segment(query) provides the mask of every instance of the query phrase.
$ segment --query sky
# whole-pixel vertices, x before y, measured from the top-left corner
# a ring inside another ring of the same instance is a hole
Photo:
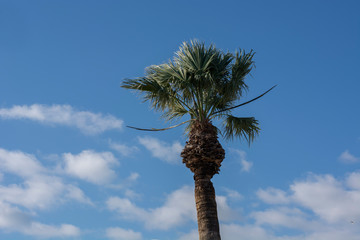
[[[182,163],[179,155],[186,142],[183,126],[163,132],[143,132],[128,128],[127,125],[144,128],[163,128],[171,125],[160,118],[161,113],[152,111],[148,103],[142,102],[141,95],[119,87],[124,79],[143,76],[148,66],[169,61],[182,43],[194,39],[213,45],[225,52],[234,52],[239,49],[254,50],[256,67],[246,81],[250,89],[239,103],[250,100],[277,84],[275,89],[260,99],[233,111],[234,116],[257,118],[262,131],[251,145],[238,140],[230,141],[218,137],[227,154],[220,173],[212,178],[216,191],[222,239],[273,240],[356,240],[360,234],[360,115],[359,110],[360,64],[360,2],[355,0],[277,1],[215,1],[209,0],[155,1],[33,0],[0,0],[0,239],[21,240],[27,239],[116,240],[198,240],[193,191],[194,184],[191,172]]]

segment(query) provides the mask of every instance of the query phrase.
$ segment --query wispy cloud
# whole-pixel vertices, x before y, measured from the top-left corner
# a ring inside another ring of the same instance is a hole
[[[137,206],[132,202],[129,199],[116,197],[108,198],[107,205],[109,209],[117,212],[123,218],[131,220],[143,222],[147,228],[152,229],[160,229],[164,230],[169,229],[182,224],[190,220],[195,220],[195,208],[193,192],[191,188],[186,186],[169,194],[163,206],[153,209],[144,209]]]
[[[264,202],[270,204],[285,204],[289,203],[289,199],[285,191],[279,189],[273,188],[270,187],[265,190],[263,189],[258,190],[256,194],[260,200],[261,199]]]
[[[118,152],[122,155],[126,157],[127,157],[136,152],[139,150],[138,147],[134,146],[129,146],[125,144],[117,143],[110,141],[109,144],[110,148]]]
[[[77,201],[91,204],[91,202],[83,193],[80,189],[70,184],[66,184],[58,177],[51,175],[50,171],[43,167],[39,161],[32,155],[17,151],[10,151],[0,148],[0,166],[2,166],[0,171],[4,173],[10,173],[21,177],[24,181],[20,184],[13,184],[8,186],[0,185],[0,201],[4,201],[12,204],[16,204],[22,206],[32,209],[34,208],[41,209],[47,208],[58,201],[60,195],[66,194],[69,199],[77,200]]]
[[[168,195],[164,204],[158,208],[146,209],[139,207],[129,199],[125,198],[113,197],[109,198],[107,202],[107,207],[111,210],[117,212],[122,218],[135,221],[143,222],[146,228],[151,229],[167,230],[181,225],[191,221],[196,222],[196,214],[194,198],[194,189],[188,186],[185,186],[176,190]],[[223,196],[216,196],[219,213],[219,217],[221,221],[230,221],[239,217],[236,210],[230,208],[227,202],[227,197]]]
[[[248,224],[235,223],[227,224],[221,221],[221,230],[222,238],[227,239],[245,239],[268,240],[323,240],[321,239],[334,240],[344,239],[351,240],[358,240],[360,233],[360,211],[358,207],[358,203],[360,199],[360,172],[352,172],[343,179],[338,179],[331,175],[322,175],[310,174],[304,179],[295,181],[285,190],[270,187],[266,189],[260,189],[257,193],[258,198],[262,203],[261,210],[255,209],[245,217],[249,219]],[[198,234],[196,229],[178,238],[181,240],[198,240]],[[285,235],[284,232],[291,232],[291,235]]]
[[[299,236],[299,239],[339,239],[342,230],[347,230],[342,235],[350,237],[346,239],[356,239],[355,236],[359,234],[359,230],[354,231],[355,229],[351,227],[350,221],[356,221],[360,220],[360,211],[357,206],[360,199],[360,188],[356,181],[360,180],[360,175],[354,172],[341,181],[335,178],[331,175],[322,175],[310,174],[306,179],[296,181],[290,185],[288,193],[279,189],[269,188],[266,190],[258,191],[258,195],[261,200],[267,203],[278,205],[262,211],[253,212],[252,215],[258,225],[269,225],[275,227],[282,227],[299,230],[307,233],[307,236],[303,237]]]
[[[253,165],[253,163],[252,162],[247,160],[247,155],[245,151],[236,149],[229,149],[233,152],[236,153],[239,157],[239,161],[241,165],[241,171],[244,172],[249,172]]]
[[[147,137],[139,137],[139,141],[141,145],[142,145],[151,152],[153,156],[162,160],[169,163],[179,163],[180,161],[180,154],[183,148],[183,147],[180,143],[176,141],[172,144],[162,141],[156,138],[145,136]]]
[[[111,239],[114,240],[141,240],[142,238],[142,234],[139,232],[134,232],[133,230],[120,228],[118,227],[114,227],[116,228],[108,228],[106,231],[106,236]]]
[[[71,184],[67,184],[59,177],[52,175],[50,170],[46,168],[37,160],[35,156],[19,151],[10,151],[0,148],[0,174],[13,174],[21,179],[18,184],[4,185],[0,185],[0,228],[9,231],[13,231],[20,232],[24,234],[43,238],[56,237],[71,237],[80,235],[80,229],[70,224],[62,224],[59,226],[44,224],[33,220],[33,216],[38,211],[50,208],[68,201],[74,201],[89,205],[93,205],[90,199],[85,195],[81,189]]]
[[[339,157],[339,159],[341,162],[348,163],[353,163],[360,162],[360,158],[358,157],[356,157],[349,152],[349,150],[344,151]]]
[[[98,134],[108,130],[118,129],[122,129],[123,125],[123,121],[111,115],[104,115],[100,113],[94,113],[87,111],[80,111],[76,110],[69,105],[48,105],[34,104],[32,105],[16,105],[11,108],[0,108],[0,118],[7,119],[26,119],[50,125],[61,125],[75,127],[79,129],[86,134]]]
[[[32,220],[32,215],[20,210],[16,207],[12,207],[11,205],[4,203],[0,201],[0,229],[4,229],[8,231],[20,232],[26,235],[43,238],[64,237],[74,237],[78,236],[82,233],[79,228],[73,225],[69,224],[62,224],[58,226],[44,224]]]
[[[234,200],[242,200],[244,198],[238,191],[231,189],[227,188],[223,188],[223,190],[227,193],[226,195],[229,199]]]

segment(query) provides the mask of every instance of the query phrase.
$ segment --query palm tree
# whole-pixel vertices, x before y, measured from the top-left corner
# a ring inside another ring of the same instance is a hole
[[[219,173],[220,167],[226,153],[217,139],[220,132],[227,140],[237,137],[251,143],[259,132],[259,123],[252,117],[236,117],[231,114],[232,110],[258,99],[275,87],[275,86],[256,98],[241,104],[236,103],[248,88],[244,81],[254,65],[253,58],[254,54],[252,50],[247,53],[243,50],[238,51],[234,54],[222,52],[213,45],[206,47],[204,43],[192,40],[189,44],[185,42],[175,54],[173,61],[158,65],[153,65],[147,68],[145,76],[133,79],[127,79],[123,82],[122,87],[139,91],[144,94],[143,99],[151,103],[153,108],[162,112],[165,119],[170,121],[184,117],[189,117],[186,121],[171,127],[160,129],[146,129],[131,127],[139,130],[152,131],[160,131],[187,124],[188,140],[181,154],[184,164],[194,173],[195,187],[195,196],[198,224],[199,240],[220,240],[220,235],[215,196],[215,191],[211,179],[215,174]],[[212,123],[219,122],[223,119],[221,130]]]

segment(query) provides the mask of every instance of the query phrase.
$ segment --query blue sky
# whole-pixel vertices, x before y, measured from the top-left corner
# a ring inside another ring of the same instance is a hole
[[[249,100],[277,84],[274,90],[259,100],[234,111],[236,116],[253,116],[260,121],[261,133],[250,147],[244,142],[220,140],[227,153],[221,171],[213,180],[216,190],[223,239],[276,240],[322,240],[357,239],[360,234],[360,136],[359,91],[360,21],[358,1],[174,1],[20,1],[0,0],[0,238],[15,240],[32,239],[197,240],[192,175],[181,162],[179,154],[186,140],[182,127],[163,132],[149,133],[128,129],[126,125],[148,128],[169,126],[138,95],[119,87],[123,79],[143,76],[146,66],[167,62],[183,41],[195,39],[214,44],[222,50],[233,52],[237,49],[255,50],[256,68],[247,80],[250,90],[241,102]]]

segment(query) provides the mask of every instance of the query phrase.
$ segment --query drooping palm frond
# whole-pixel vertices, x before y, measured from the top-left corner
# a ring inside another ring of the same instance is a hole
[[[231,110],[239,107],[250,103],[262,97],[276,87],[278,85],[275,85],[262,94],[250,100],[235,106],[227,107],[225,107],[221,109],[220,110],[213,113],[213,115],[216,115],[223,112],[229,111]]]
[[[185,121],[190,124],[186,128],[191,128],[193,120],[202,121],[207,121],[216,118],[225,120],[224,129],[225,138],[239,137],[251,142],[259,131],[258,122],[252,118],[238,118],[231,115],[232,110],[249,103],[263,96],[274,88],[275,86],[256,98],[241,104],[237,103],[243,96],[248,87],[245,81],[246,76],[250,73],[254,66],[253,58],[255,53],[253,50],[247,53],[241,49],[234,54],[222,52],[213,45],[207,46],[203,43],[198,41],[192,41],[189,43],[183,43],[173,60],[163,64],[150,66],[146,69],[146,73],[144,77],[133,79],[127,79],[123,82],[122,87],[136,90],[144,94],[143,97],[144,101],[149,101],[154,109],[162,111],[163,113],[162,117],[169,121],[179,119],[189,114],[191,120]],[[165,130],[170,128],[159,129]]]
[[[253,141],[258,134],[260,130],[258,122],[255,118],[251,117],[247,118],[243,118],[235,117],[231,115],[227,115],[224,122],[224,134],[227,139],[231,139],[235,137],[237,137],[241,139],[244,139],[250,143]]]
[[[170,127],[158,129],[156,128],[144,129],[146,128],[139,128],[131,126],[126,126],[129,128],[130,128],[143,131],[163,131],[178,127],[179,126],[180,126],[193,120],[194,119],[190,119],[190,120],[185,121],[181,123]]]
[[[211,115],[215,114],[220,111],[228,108],[233,106],[235,101],[241,98],[244,92],[247,91],[248,87],[245,83],[245,78],[250,72],[252,68],[254,63],[252,59],[255,53],[251,50],[248,54],[243,50],[239,50],[233,57],[235,63],[229,64],[228,68],[232,67],[231,68],[231,72],[229,68],[228,74],[225,79],[223,79],[217,87],[216,85],[216,90],[217,90],[215,98],[218,98],[213,104]]]
[[[127,79],[123,82],[122,87],[129,89],[137,90],[144,94],[144,101],[150,101],[152,104],[153,108],[157,109],[162,111],[166,109],[171,105],[174,100],[171,96],[172,94],[171,89],[170,89],[165,85],[160,84],[158,81],[154,81],[153,79],[144,77],[142,78],[131,79]]]

